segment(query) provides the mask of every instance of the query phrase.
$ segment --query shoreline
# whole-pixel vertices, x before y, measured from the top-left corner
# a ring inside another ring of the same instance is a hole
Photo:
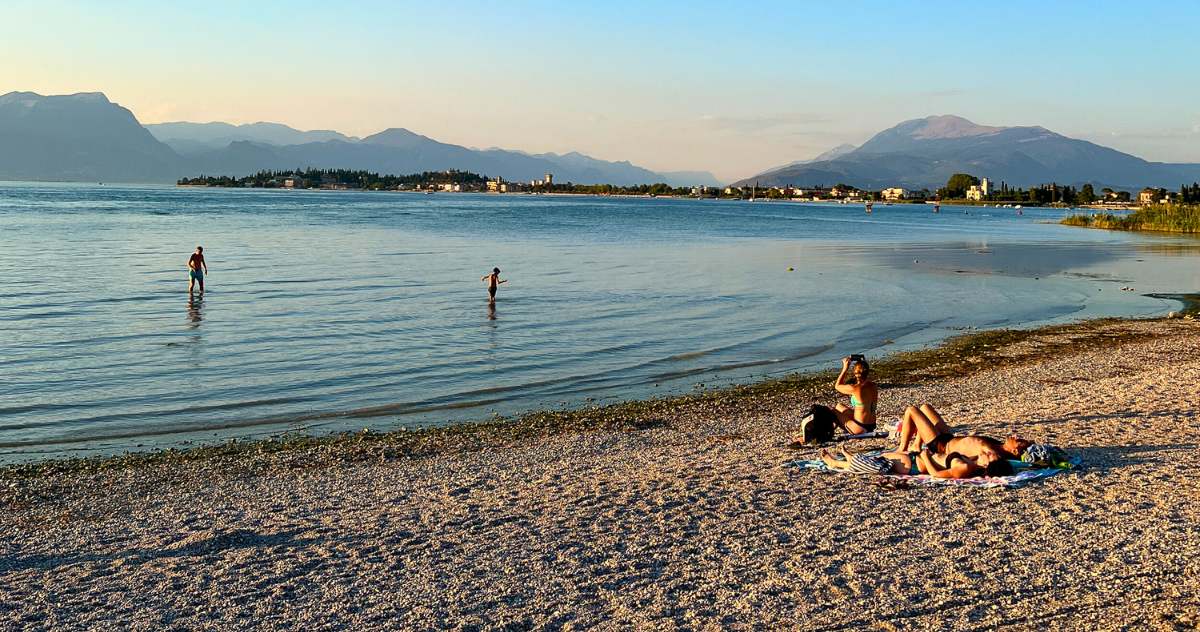
[[[0,465],[0,508],[5,504],[3,486],[9,481],[73,473],[180,465],[201,461],[245,458],[252,461],[316,451],[325,453],[326,460],[347,462],[418,458],[435,454],[483,449],[490,446],[565,434],[604,431],[636,431],[660,425],[680,408],[736,406],[746,400],[763,399],[771,402],[802,397],[818,398],[837,375],[835,369],[791,373],[787,376],[690,393],[563,409],[539,409],[513,415],[425,428],[319,434],[287,433],[259,439],[230,439],[220,443],[162,448],[102,456],[62,457]],[[990,367],[1031,361],[1034,356],[1026,353],[1015,356],[1004,355],[1004,348],[1044,336],[1070,335],[1071,345],[1051,344],[1041,351],[1060,352],[1074,344],[1101,346],[1128,341],[1128,336],[1107,331],[1115,325],[1172,320],[1169,316],[1145,318],[1110,317],[1030,328],[1000,328],[955,335],[925,349],[893,353],[872,360],[873,370],[880,382],[921,383],[964,374],[958,362],[969,362],[968,374]],[[1153,294],[1155,298],[1178,300],[1184,306],[1174,315],[1188,319],[1200,316],[1200,294]]]
[[[868,477],[788,467],[792,460],[814,458],[816,450],[786,448],[802,405],[832,399],[829,372],[671,399],[529,416],[504,425],[410,437],[346,437],[272,452],[239,445],[225,453],[88,462],[0,477],[0,584],[8,598],[0,627],[100,628],[311,629],[673,629],[746,628],[836,630],[861,629],[1176,629],[1200,626],[1200,486],[1191,456],[1199,449],[1200,324],[1194,318],[1097,320],[1035,329],[982,332],[877,362],[881,422],[894,419],[907,403],[932,402],[956,428],[996,436],[1009,432],[1061,446],[1083,461],[1080,469],[1012,490],[933,486],[889,491]],[[887,440],[853,441],[853,449],[881,449]]]

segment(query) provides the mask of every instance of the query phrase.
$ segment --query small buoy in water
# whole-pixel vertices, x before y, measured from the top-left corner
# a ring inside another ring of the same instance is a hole
[[[787,271],[790,271],[788,272],[794,271],[794,269],[793,267],[789,267],[788,266]]]

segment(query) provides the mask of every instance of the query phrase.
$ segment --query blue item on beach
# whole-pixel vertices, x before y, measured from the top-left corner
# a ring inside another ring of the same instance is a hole
[[[1032,444],[1027,448],[1022,456],[1021,460],[1026,463],[1042,467],[1047,467],[1064,468],[1069,469],[1072,465],[1069,457],[1065,451],[1059,447],[1047,444]]]

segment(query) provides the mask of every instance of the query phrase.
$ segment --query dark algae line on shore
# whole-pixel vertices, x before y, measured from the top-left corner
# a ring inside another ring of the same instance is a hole
[[[63,474],[82,474],[133,468],[151,479],[155,470],[166,476],[172,465],[215,459],[228,467],[262,471],[276,466],[302,468],[337,463],[378,462],[500,447],[542,437],[599,431],[636,431],[672,425],[672,420],[691,414],[719,417],[750,411],[776,412],[816,401],[832,399],[832,370],[792,375],[778,379],[675,396],[572,409],[535,411],[512,418],[497,417],[489,421],[415,430],[368,431],[319,436],[292,434],[254,441],[230,441],[216,445],[99,457],[59,459],[0,467],[0,507],[25,504],[16,497],[20,480]],[[1058,354],[1112,347],[1161,335],[1144,333],[1134,326],[1139,320],[1101,319],[1032,329],[1001,329],[961,335],[932,348],[892,354],[873,363],[880,385],[916,385],[966,376],[988,369],[1033,362]],[[1185,303],[1185,319],[1200,315],[1200,295],[1173,295]]]

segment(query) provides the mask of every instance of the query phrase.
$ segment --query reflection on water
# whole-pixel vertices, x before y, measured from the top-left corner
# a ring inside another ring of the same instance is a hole
[[[448,196],[0,184],[0,460],[54,452],[111,453],[145,442],[148,446],[271,434],[307,425],[325,430],[441,424],[527,410],[686,391],[699,381],[709,385],[752,380],[827,364],[848,353],[879,354],[926,344],[969,327],[999,326],[1108,315],[1161,313],[1176,307],[1175,301],[1141,294],[1190,291],[1199,285],[1196,241],[1061,227],[1052,223],[1062,212],[1031,208],[1024,217],[981,209],[933,214],[926,207],[878,206],[871,215],[836,206],[642,199]],[[181,315],[179,264],[194,247],[199,217],[209,262],[220,270],[218,303],[190,296]],[[498,266],[522,279],[480,317],[478,271]],[[86,247],[104,250],[105,261],[54,256]],[[80,277],[96,282],[88,295],[74,291]],[[182,389],[202,370],[205,390]]]
[[[203,305],[203,296],[195,297],[189,293],[187,305],[187,311],[188,319],[191,328],[195,328],[199,326],[203,318],[201,310]]]

